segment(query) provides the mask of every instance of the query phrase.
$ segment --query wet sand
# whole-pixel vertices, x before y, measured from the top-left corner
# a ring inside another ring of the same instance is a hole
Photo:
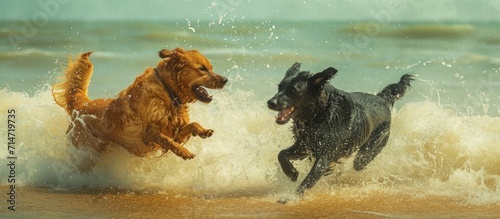
[[[474,204],[465,204],[467,199],[460,199],[436,196],[427,196],[412,194],[389,194],[375,193],[367,194],[362,197],[343,196],[343,192],[339,192],[334,195],[312,195],[298,201],[284,205],[276,203],[274,198],[268,195],[229,195],[225,197],[204,197],[166,192],[162,194],[155,192],[148,193],[113,190],[102,191],[96,190],[61,191],[45,188],[22,187],[17,189],[16,204],[16,212],[7,211],[7,203],[3,201],[1,213],[8,218],[139,218],[494,218],[500,216],[500,203],[478,205]],[[2,186],[0,191],[6,191],[8,187]]]

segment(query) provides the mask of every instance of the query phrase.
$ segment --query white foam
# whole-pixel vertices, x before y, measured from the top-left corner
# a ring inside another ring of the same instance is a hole
[[[254,191],[266,191],[272,193],[279,189],[293,190],[299,184],[288,182],[276,160],[277,153],[293,143],[289,125],[280,126],[274,123],[274,113],[266,108],[264,99],[253,96],[253,92],[224,90],[215,93],[213,102],[209,104],[194,103],[190,108],[191,121],[199,122],[203,127],[216,130],[214,135],[208,139],[192,138],[184,145],[196,155],[196,159],[185,161],[172,154],[161,157],[138,158],[121,149],[115,149],[102,156],[94,168],[88,173],[79,173],[70,156],[81,156],[86,153],[67,146],[65,133],[68,123],[66,114],[52,99],[50,92],[47,88],[32,97],[22,93],[0,90],[0,115],[1,121],[6,121],[6,111],[10,108],[16,109],[17,122],[16,133],[18,163],[17,176],[19,186],[45,186],[58,189],[78,189],[84,187],[115,187],[138,190],[150,189],[185,190],[201,194],[216,194],[237,192],[250,194]],[[391,136],[388,144],[379,156],[361,172],[352,170],[352,158],[337,166],[335,173],[322,179],[309,194],[332,193],[339,189],[352,191],[354,196],[367,191],[380,190],[385,192],[411,190],[419,194],[430,194],[467,197],[476,203],[500,201],[500,171],[499,166],[500,118],[482,116],[460,116],[429,101],[406,104],[394,113]],[[304,177],[311,163],[306,159],[295,162],[300,172],[299,181]],[[3,148],[0,152],[0,164],[6,163],[7,152]],[[0,168],[0,176],[6,176],[6,168]],[[6,125],[1,125],[0,132],[6,134]],[[6,145],[6,138],[0,138],[0,145]]]

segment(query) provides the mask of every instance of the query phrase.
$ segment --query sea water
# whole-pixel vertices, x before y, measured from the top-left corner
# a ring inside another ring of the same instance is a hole
[[[286,70],[295,62],[302,62],[302,69],[315,73],[332,66],[340,71],[330,83],[342,90],[375,93],[388,84],[397,82],[404,73],[412,73],[416,78],[406,96],[394,105],[391,138],[381,154],[361,172],[353,171],[351,158],[336,165],[334,174],[322,178],[309,194],[334,194],[339,190],[356,197],[372,190],[387,193],[406,191],[417,196],[465,197],[470,203],[498,203],[500,199],[500,67],[500,25],[496,23],[396,23],[304,21],[244,21],[223,23],[185,20],[176,22],[111,21],[107,22],[50,22],[27,41],[13,41],[12,36],[23,36],[23,22],[0,22],[0,60],[1,66],[0,97],[1,145],[7,145],[8,109],[16,111],[16,185],[20,187],[40,187],[63,191],[103,188],[116,188],[125,190],[187,193],[210,197],[224,195],[273,196],[295,190],[297,183],[289,182],[282,172],[275,156],[293,143],[290,125],[277,125],[274,120],[275,112],[267,109],[266,101],[273,96]],[[211,104],[195,103],[190,105],[190,119],[216,131],[209,139],[192,138],[184,145],[196,155],[196,159],[185,161],[172,154],[137,158],[118,147],[103,155],[89,172],[80,173],[71,158],[87,153],[68,146],[66,131],[70,118],[53,100],[50,89],[62,74],[68,57],[91,50],[94,72],[89,90],[90,98],[113,97],[127,86],[148,67],[155,66],[160,59],[156,53],[163,48],[172,48],[197,49],[211,61],[216,72],[229,78],[229,82],[224,89],[208,91],[215,97]],[[311,168],[311,159],[294,162],[300,173],[299,182]],[[8,164],[8,150],[0,149],[0,165]],[[9,169],[1,167],[0,176],[9,175]],[[2,177],[1,185],[9,185]]]

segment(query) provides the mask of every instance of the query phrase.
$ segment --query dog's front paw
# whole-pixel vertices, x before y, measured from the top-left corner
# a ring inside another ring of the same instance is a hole
[[[188,151],[186,151],[184,152],[179,156],[185,160],[191,159],[195,158],[195,155],[192,153]]]
[[[199,136],[204,139],[212,136],[214,131],[210,129],[206,129],[208,130],[205,130],[199,133]]]
[[[280,199],[276,202],[278,203],[281,204],[286,204],[290,201],[289,200],[288,198],[284,198],[284,197]]]
[[[277,202],[277,203],[282,204],[286,204],[290,202],[294,202],[298,200],[299,200],[300,196],[298,195],[284,195],[284,196],[280,198]]]

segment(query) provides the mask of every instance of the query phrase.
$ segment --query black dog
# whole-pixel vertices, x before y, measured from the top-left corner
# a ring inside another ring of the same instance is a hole
[[[300,71],[300,63],[295,63],[286,73],[285,77],[278,86],[278,93],[268,101],[268,108],[279,112],[276,118],[277,124],[284,124],[293,118],[293,130],[296,142],[290,147],[281,151],[277,157],[284,172],[292,181],[297,181],[298,173],[290,161],[304,158],[312,155],[315,160],[313,167],[296,191],[298,195],[302,195],[306,189],[310,189],[321,177],[332,172],[333,165],[341,158],[348,157],[356,151],[358,152],[354,160],[354,170],[361,170],[379,154],[388,141],[391,121],[391,109],[395,101],[403,96],[413,79],[412,75],[407,74],[403,75],[398,83],[389,85],[376,95],[358,92],[348,93],[335,88],[328,82],[338,71],[331,67],[319,73],[313,75],[305,71]]]

